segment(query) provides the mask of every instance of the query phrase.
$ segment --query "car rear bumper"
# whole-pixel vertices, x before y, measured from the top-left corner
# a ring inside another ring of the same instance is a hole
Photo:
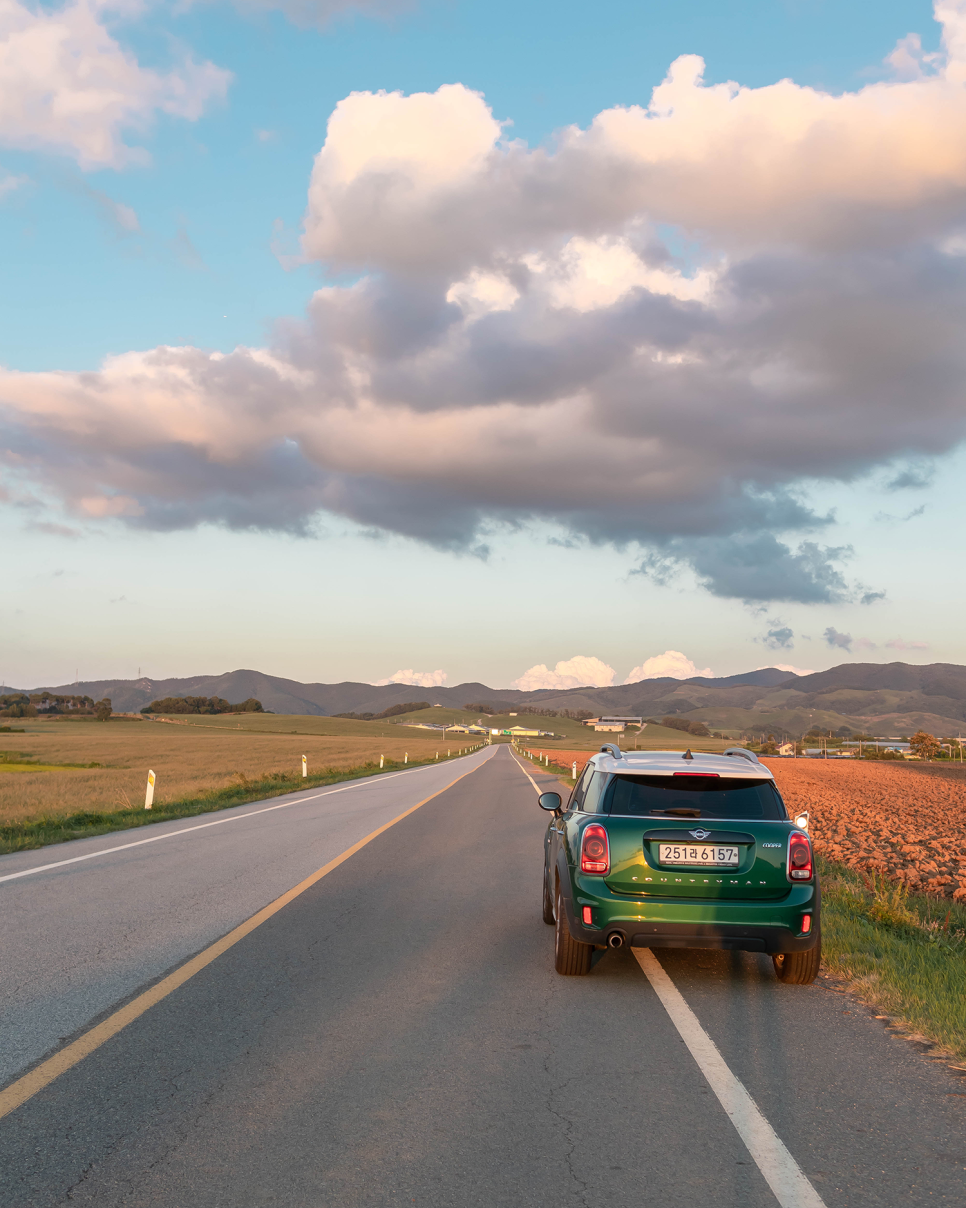
[[[619,936],[622,944],[636,947],[669,948],[704,948],[761,952],[772,955],[810,950],[816,942],[819,928],[819,893],[817,884],[791,886],[788,896],[780,902],[695,902],[617,899],[613,896],[591,897],[582,883],[574,899],[563,898],[571,935],[580,942],[597,945],[610,945],[612,936]],[[592,906],[593,926],[585,926],[576,913],[586,905]],[[811,915],[810,933],[802,934],[803,918]]]

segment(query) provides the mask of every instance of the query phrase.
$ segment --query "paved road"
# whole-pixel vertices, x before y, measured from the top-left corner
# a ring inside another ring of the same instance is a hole
[[[0,1052],[0,1084],[109,1009],[236,926],[358,840],[491,757],[496,749],[487,747],[463,759],[279,797],[207,815],[0,857],[0,1018],[4,1023]]]
[[[551,930],[539,918],[540,816],[532,787],[506,748],[495,748],[475,771],[361,850],[0,1123],[0,1205],[40,1206],[64,1203],[209,1208],[397,1208],[682,1206],[706,1202],[727,1208],[773,1208],[777,1201],[631,952],[606,953],[587,978],[560,978],[552,969]],[[890,1037],[870,1016],[824,988],[781,986],[766,959],[749,953],[659,952],[659,961],[827,1207],[962,1204],[966,1198],[965,1086]],[[249,862],[258,867],[263,832]]]

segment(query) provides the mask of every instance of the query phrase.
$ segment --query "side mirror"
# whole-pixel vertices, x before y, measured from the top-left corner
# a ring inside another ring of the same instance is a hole
[[[809,811],[803,811],[795,816],[794,821],[799,828],[807,831],[809,819]]]
[[[555,812],[561,808],[561,795],[555,792],[547,792],[539,795],[538,802],[540,808],[549,812]]]

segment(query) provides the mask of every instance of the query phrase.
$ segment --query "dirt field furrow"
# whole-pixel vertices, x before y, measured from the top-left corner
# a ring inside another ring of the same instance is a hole
[[[799,759],[795,760],[766,760],[791,811],[810,810],[810,830],[817,848],[827,859],[904,882],[910,889],[966,901],[966,779],[928,774],[931,770],[880,762],[859,763]]]

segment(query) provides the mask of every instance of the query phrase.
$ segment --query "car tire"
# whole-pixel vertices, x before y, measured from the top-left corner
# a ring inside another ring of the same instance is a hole
[[[590,972],[594,946],[576,941],[570,933],[565,908],[558,887],[556,900],[555,939],[554,951],[556,972],[563,975],[584,975]]]
[[[543,879],[543,892],[542,917],[545,924],[554,925],[555,921],[554,906],[552,897],[548,888],[546,870]]]
[[[812,983],[818,975],[821,962],[821,936],[819,932],[813,948],[800,952],[773,955],[773,961],[777,978],[787,984],[804,985]]]

